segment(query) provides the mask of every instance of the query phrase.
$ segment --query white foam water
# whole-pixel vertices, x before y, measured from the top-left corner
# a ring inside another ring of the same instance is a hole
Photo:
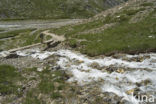
[[[70,71],[73,75],[68,81],[77,81],[79,85],[83,85],[89,83],[93,81],[98,81],[102,80],[103,85],[101,87],[102,91],[105,92],[111,92],[119,96],[124,98],[126,100],[132,102],[132,104],[138,104],[139,102],[132,96],[128,94],[127,95],[127,91],[138,87],[135,83],[140,83],[144,81],[149,80],[150,81],[149,85],[144,85],[139,86],[140,90],[141,91],[145,93],[152,92],[156,93],[156,76],[155,78],[156,72],[156,53],[152,53],[136,55],[126,55],[127,58],[131,58],[136,57],[147,55],[151,57],[145,58],[142,62],[128,61],[125,60],[121,58],[117,59],[110,57],[101,58],[97,59],[92,59],[88,57],[77,52],[72,51],[68,50],[60,50],[53,52],[49,52],[47,51],[41,52],[38,50],[27,50],[25,51],[21,51],[15,52],[19,55],[22,56],[30,56],[37,59],[43,60],[47,58],[52,55],[56,55],[60,56],[58,61],[57,64],[64,70]],[[101,67],[110,66],[112,65],[116,67],[132,68],[133,70],[126,70],[122,73],[114,72],[110,73],[106,71],[102,71],[95,68],[90,67],[91,64],[97,62]],[[1,51],[0,56],[7,56],[3,53],[9,54],[6,52],[2,52]],[[75,64],[76,61],[80,62],[79,64]]]
[[[80,84],[82,85],[88,83],[92,81],[98,81],[102,79],[103,81],[103,86],[101,86],[102,91],[105,92],[110,92],[114,93],[119,96],[124,98],[124,99],[129,101],[133,104],[137,104],[140,102],[132,96],[126,93],[126,92],[135,88],[137,88],[137,87],[136,83],[140,83],[147,80],[151,81],[151,83],[149,86],[144,85],[140,86],[140,89],[144,92],[156,91],[156,81],[155,77],[156,73],[156,54],[154,53],[145,54],[135,55],[127,55],[128,58],[137,57],[145,55],[149,55],[151,57],[140,62],[135,62],[131,61],[131,62],[123,60],[124,59],[115,59],[111,57],[106,57],[102,59],[91,59],[79,53],[73,52],[69,50],[58,50],[60,51],[56,52],[58,55],[62,56],[57,63],[65,70],[71,71],[73,75],[73,77],[68,81],[76,81]],[[104,72],[97,69],[95,69],[89,66],[94,62],[98,63],[101,67],[113,65],[117,67],[134,68],[135,70],[130,71],[126,71],[123,73],[111,72],[113,73]],[[75,60],[78,60],[82,62],[83,63],[78,64],[74,64]],[[149,70],[143,70],[145,69],[151,69]]]

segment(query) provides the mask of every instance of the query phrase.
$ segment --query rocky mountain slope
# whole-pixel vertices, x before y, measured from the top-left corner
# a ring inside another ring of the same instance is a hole
[[[41,19],[50,18],[82,18],[82,17],[84,18],[92,16],[108,8],[112,7],[128,0],[1,0],[0,3],[0,18],[3,19],[22,19],[43,18]]]

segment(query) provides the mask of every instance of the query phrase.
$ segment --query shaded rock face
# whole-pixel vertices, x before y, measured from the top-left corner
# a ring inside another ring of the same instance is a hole
[[[12,53],[10,54],[6,57],[7,59],[14,58],[18,58],[20,56],[15,53]]]
[[[117,5],[126,1],[128,0],[65,0],[61,1],[49,0],[41,1],[43,0],[8,0],[1,0],[0,3],[0,18],[5,19],[12,18],[16,19],[17,18],[68,18],[89,17],[94,15],[104,10]]]

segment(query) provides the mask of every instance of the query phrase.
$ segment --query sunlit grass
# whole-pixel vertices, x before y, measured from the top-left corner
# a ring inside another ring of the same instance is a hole
[[[154,18],[155,10],[149,14],[150,15],[140,21],[135,23],[129,23],[129,20],[137,13],[146,9],[142,8],[139,8],[141,9],[134,9],[124,10],[113,15],[109,15],[102,19],[101,18],[97,20],[90,22],[78,25],[69,26],[65,26],[57,29],[52,29],[53,32],[60,35],[62,34],[66,36],[67,40],[67,42],[71,47],[75,48],[83,53],[87,54],[91,56],[99,55],[104,54],[109,55],[118,52],[124,52],[128,53],[133,52],[141,52],[151,50],[155,50],[156,48],[156,18]],[[91,29],[97,28],[110,23],[115,23],[117,24],[104,30],[100,30],[95,33],[83,33],[83,31],[87,31]],[[83,41],[78,42],[80,41],[79,40],[85,40]],[[121,16],[119,17],[117,19],[117,16]]]

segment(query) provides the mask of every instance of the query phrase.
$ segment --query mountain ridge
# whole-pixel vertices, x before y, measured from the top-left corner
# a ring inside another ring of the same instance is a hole
[[[121,3],[122,3],[128,0],[62,0],[40,0],[1,0],[0,3],[0,19],[33,19],[31,18],[38,19],[46,19],[50,18],[54,19],[63,18],[87,18],[101,12],[102,11],[120,4]]]

